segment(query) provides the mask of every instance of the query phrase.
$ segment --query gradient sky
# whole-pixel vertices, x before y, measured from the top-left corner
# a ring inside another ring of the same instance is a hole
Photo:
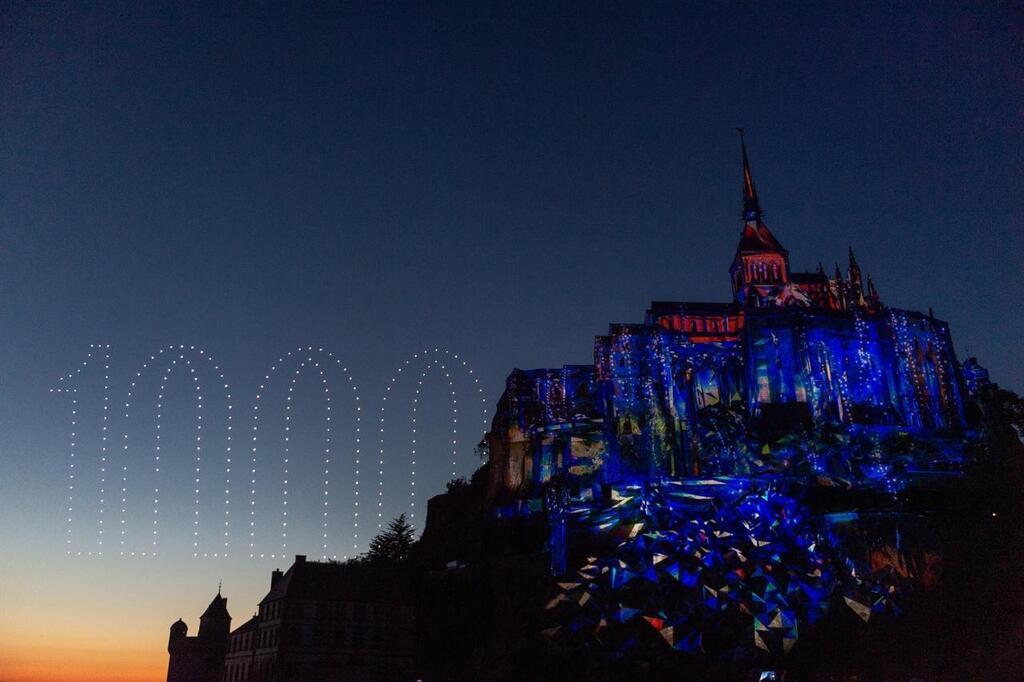
[[[1024,283],[1024,14],[1019,3],[854,3],[582,5],[465,3],[310,7],[5,3],[0,13],[0,548],[0,680],[91,679],[156,680],[165,675],[167,626],[181,615],[194,629],[220,578],[237,626],[254,610],[279,559],[192,559],[189,550],[190,390],[183,379],[170,393],[165,423],[168,554],[153,559],[65,555],[70,404],[49,390],[81,364],[90,343],[111,344],[110,396],[120,406],[132,375],[162,346],[191,343],[213,354],[231,386],[238,427],[246,428],[261,378],[284,351],[312,343],[341,357],[360,389],[367,433],[397,368],[422,348],[459,353],[475,371],[458,375],[463,432],[455,469],[468,474],[481,425],[477,386],[492,407],[511,368],[591,362],[592,337],[613,321],[640,321],[650,299],[727,300],[727,270],[740,229],[740,169],[736,126],[744,126],[767,222],[801,270],[842,259],[851,243],[887,304],[934,311],[950,322],[958,354],[976,354],[1000,384],[1021,391]],[[418,480],[421,500],[439,491],[451,472],[446,380],[423,383]],[[312,384],[306,384],[290,490],[314,523],[320,472],[313,429],[325,416]],[[405,381],[384,481],[387,515],[408,501],[411,382]],[[79,459],[96,478],[102,376],[82,374]],[[111,437],[131,434],[140,471],[152,462],[155,384],[151,384],[124,426],[111,424]],[[96,538],[95,480],[87,481],[76,536],[84,545]],[[282,554],[318,554],[316,527],[300,529]],[[353,481],[341,471],[335,500],[349,510]],[[210,390],[214,424],[225,425],[226,404]],[[269,419],[281,429],[284,397],[280,387]]]

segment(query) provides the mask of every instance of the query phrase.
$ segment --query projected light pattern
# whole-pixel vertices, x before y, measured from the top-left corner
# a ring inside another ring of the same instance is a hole
[[[383,479],[385,456],[385,410],[388,396],[401,377],[410,373],[402,370],[415,369],[413,361],[424,359],[412,402],[410,420],[412,437],[410,444],[410,486],[409,519],[415,518],[416,495],[417,439],[417,419],[419,400],[424,381],[431,370],[436,369],[443,372],[452,405],[451,434],[452,477],[457,476],[458,430],[458,403],[452,375],[454,369],[461,368],[472,378],[483,407],[483,434],[489,425],[486,398],[472,369],[465,360],[445,349],[434,348],[415,353],[399,367],[386,386],[380,409],[379,427],[377,513],[377,529],[383,528],[383,500],[384,496]]]
[[[837,264],[831,278],[820,264],[814,272],[791,271],[789,254],[765,223],[743,143],[743,225],[731,267],[731,302],[653,301],[640,322],[612,324],[593,344],[593,364],[513,371],[508,377],[488,441],[495,493],[527,510],[538,510],[545,486],[554,481],[567,484],[579,502],[602,494],[609,484],[726,474],[752,474],[787,467],[794,444],[784,444],[776,461],[771,443],[778,435],[841,432],[851,439],[873,431],[872,461],[865,466],[858,452],[847,452],[840,458],[851,472],[890,490],[882,439],[895,430],[905,430],[916,438],[967,429],[963,383],[948,324],[932,314],[886,307],[870,275],[865,278],[851,247],[845,274]],[[957,465],[956,448],[944,448],[942,460],[930,464],[939,469]]]
[[[752,473],[777,466],[767,458],[736,456],[750,441],[735,436],[709,445],[705,433],[731,422],[751,434],[802,433],[827,427],[847,431],[870,429],[881,435],[903,428],[923,437],[932,432],[961,430],[967,427],[960,371],[947,324],[929,314],[883,307],[875,292],[865,301],[851,256],[851,279],[828,280],[823,274],[801,273],[801,280],[842,289],[842,297],[817,303],[788,301],[783,304],[652,302],[643,322],[610,324],[608,334],[595,339],[593,364],[511,372],[492,427],[489,448],[500,491],[507,497],[539,501],[545,485],[554,478],[567,480],[580,501],[599,493],[602,485],[650,478]]]
[[[288,478],[291,464],[292,412],[294,393],[303,372],[315,372],[319,380],[325,403],[323,469],[321,549],[323,559],[338,559],[337,554],[329,554],[330,489],[332,446],[333,407],[326,367],[335,366],[341,370],[355,399],[354,431],[352,453],[353,457],[355,496],[358,496],[359,470],[361,459],[361,404],[357,386],[348,368],[330,352],[325,352],[323,348],[309,346],[281,355],[260,384],[253,410],[252,460],[250,485],[249,536],[250,558],[257,557],[256,538],[256,520],[257,442],[259,426],[259,409],[272,380],[279,370],[298,364],[291,377],[285,398],[284,432],[282,450],[283,472],[281,510],[281,552],[259,553],[260,557],[278,558],[287,556],[288,538]],[[354,501],[353,524],[353,539],[358,541],[358,498]],[[358,549],[357,541],[352,547]]]
[[[556,571],[558,591],[545,609],[554,625],[544,633],[565,648],[594,647],[619,655],[645,647],[669,647],[683,653],[740,660],[767,655],[783,657],[797,644],[800,633],[824,619],[833,608],[846,608],[865,623],[901,614],[900,603],[913,582],[910,571],[893,570],[893,565],[916,565],[900,546],[901,516],[859,518],[857,512],[816,518],[799,500],[778,490],[771,483],[722,478],[686,482],[668,482],[650,487],[628,486],[614,492],[610,503],[548,506],[573,527],[571,537],[609,535],[621,540],[605,556],[590,556],[575,572]],[[880,521],[894,544],[873,548],[870,557],[860,525],[873,526]],[[552,542],[552,556],[564,555],[565,549]],[[895,564],[878,560],[883,556],[896,556]]]

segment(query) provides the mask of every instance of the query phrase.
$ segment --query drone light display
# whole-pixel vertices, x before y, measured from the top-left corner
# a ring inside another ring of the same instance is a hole
[[[314,520],[323,560],[356,556],[366,541],[360,530],[379,528],[394,504],[385,507],[385,454],[394,468],[408,467],[408,502],[400,505],[407,514],[415,515],[417,462],[427,458],[417,442],[425,436],[417,417],[433,371],[443,401],[450,403],[449,422],[442,430],[444,466],[433,460],[431,469],[455,477],[476,463],[459,437],[460,405],[468,407],[463,422],[470,422],[470,401],[459,402],[459,390],[471,392],[481,409],[483,428],[490,420],[481,382],[465,358],[444,348],[427,348],[406,359],[382,388],[377,456],[367,461],[362,397],[350,367],[321,347],[302,345],[277,357],[260,379],[253,398],[247,457],[238,455],[234,397],[222,369],[203,348],[180,343],[154,351],[129,377],[120,411],[112,415],[111,345],[92,344],[80,366],[59,380],[52,392],[68,399],[70,410],[65,542],[67,555],[101,557],[108,553],[109,521],[117,522],[116,557],[153,557],[166,550],[168,540],[179,540],[171,552],[187,551],[198,559],[248,555],[250,559],[287,557],[295,533],[308,534]],[[407,439],[385,448],[385,406],[396,399],[401,377],[410,374]],[[168,424],[171,398],[181,398],[184,385],[186,405],[176,405],[179,421]],[[118,510],[109,510],[114,472],[119,473]],[[300,407],[299,389],[305,382],[312,387],[313,399]],[[316,519],[295,513],[316,504]],[[313,471],[317,480],[298,485],[296,479]],[[437,434],[428,429],[426,447],[434,448]],[[187,548],[176,530],[188,525]],[[119,447],[111,449],[110,433],[119,434]],[[187,468],[179,452],[190,450]],[[171,468],[179,470],[177,478],[167,476]],[[361,485],[367,479],[377,485]]]

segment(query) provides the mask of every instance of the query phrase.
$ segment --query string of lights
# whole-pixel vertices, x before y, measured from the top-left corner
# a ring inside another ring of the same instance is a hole
[[[439,358],[434,358],[434,360],[426,365],[419,377],[412,402],[411,413],[411,434],[410,455],[411,459],[410,486],[410,519],[415,518],[415,491],[417,432],[417,413],[419,398],[423,385],[424,380],[432,369],[439,368],[444,374],[451,397],[452,417],[452,478],[456,477],[457,435],[457,421],[458,407],[457,398],[450,372],[445,365],[441,363]]]
[[[858,341],[857,354],[862,391],[866,392],[867,402],[876,407],[882,404],[880,393],[882,384],[882,376],[878,365],[873,361],[869,327],[865,320],[862,312],[858,308],[854,312],[854,323],[855,331]]]
[[[288,479],[291,462],[292,412],[294,393],[303,371],[314,371],[319,380],[325,403],[324,434],[321,544],[322,558],[338,559],[337,554],[329,554],[330,536],[330,475],[332,463],[333,419],[333,403],[327,371],[332,364],[340,370],[353,394],[355,409],[352,455],[354,470],[353,550],[358,549],[359,527],[359,481],[361,461],[361,408],[358,388],[347,366],[331,352],[325,352],[322,347],[306,346],[283,354],[264,376],[253,406],[253,417],[251,453],[249,516],[249,544],[250,558],[282,558],[287,555],[288,529]],[[294,366],[284,401],[284,431],[282,449],[283,471],[281,521],[281,552],[258,552],[256,545],[256,493],[258,450],[257,441],[260,427],[259,408],[273,379],[279,370],[283,371]]]
[[[366,477],[362,460],[360,396],[350,370],[331,354],[313,346],[299,347],[280,356],[263,377],[253,403],[249,477],[235,472],[233,398],[222,370],[202,348],[181,344],[158,348],[132,373],[118,417],[122,422],[117,459],[110,458],[112,419],[109,345],[93,344],[81,365],[60,380],[51,391],[69,397],[71,410],[71,437],[68,454],[65,544],[67,554],[102,555],[107,543],[112,465],[121,468],[117,544],[121,556],[155,557],[163,544],[162,503],[168,462],[166,423],[167,400],[175,374],[184,375],[194,416],[191,435],[190,540],[193,557],[228,557],[233,545],[232,492],[248,480],[249,557],[284,557],[288,551],[290,475],[293,471],[293,410],[300,375],[313,373],[324,402],[322,504],[320,530],[322,558],[338,559],[338,552],[331,550],[333,530],[331,492],[332,459],[336,457],[335,399],[329,376],[331,366],[339,368],[353,394],[355,405],[352,463],[355,472],[352,482],[351,552],[357,554],[363,544],[360,525],[376,506],[378,529],[383,525],[384,493],[384,419],[386,402],[395,383],[417,363],[418,374],[409,411],[411,424],[409,514],[415,518],[417,461],[421,451],[420,401],[431,371],[442,377],[451,406],[448,450],[452,477],[458,476],[460,405],[455,376],[459,369],[473,381],[483,414],[483,434],[489,426],[487,400],[473,369],[458,354],[438,348],[419,351],[401,365],[382,396],[376,504],[366,499],[361,480]],[[288,375],[283,403],[283,441],[280,448],[283,475],[281,492],[280,551],[257,548],[257,465],[265,447],[260,438],[271,381],[280,382],[284,373]],[[81,442],[80,387],[73,381],[102,358],[103,391],[97,462],[99,513],[96,543],[83,543],[76,520],[81,494]],[[211,464],[208,392],[217,383],[226,403],[224,459],[223,516],[219,541],[208,535],[211,498],[202,481]],[[154,386],[154,406],[151,442],[151,495],[129,492],[130,476],[140,483],[150,477],[138,467],[139,448],[131,424],[139,410],[136,405],[146,385]],[[145,497],[151,501],[148,521],[134,508]]]
[[[489,426],[487,401],[472,368],[457,353],[453,353],[446,349],[434,348],[415,353],[402,363],[386,385],[380,409],[379,420],[377,513],[377,529],[383,528],[383,506],[384,496],[383,477],[385,457],[385,412],[388,396],[401,378],[416,360],[424,359],[412,402],[411,419],[412,441],[410,445],[410,518],[414,518],[415,502],[415,480],[417,453],[417,423],[416,418],[420,392],[428,371],[437,366],[444,374],[452,400],[451,442],[452,470],[453,478],[457,472],[458,434],[458,404],[451,373],[452,369],[461,367],[473,381],[483,406],[484,433]]]
[[[109,369],[110,357],[109,352],[104,352],[103,398],[101,424],[100,469],[99,484],[100,488],[98,530],[98,542],[99,548],[98,552],[101,556],[104,537],[104,517],[106,501],[107,487],[106,473],[108,452],[107,448],[109,419],[109,397],[110,384]]]
[[[911,426],[918,427],[923,426],[923,417],[922,400],[926,393],[923,375],[918,369],[914,344],[911,338],[906,315],[890,310],[889,315],[890,326],[894,331],[899,359],[897,363],[897,370],[902,379],[903,383],[911,388],[911,400],[904,400],[904,408],[908,415]]]
[[[159,530],[160,486],[163,451],[162,439],[164,398],[173,372],[180,368],[186,368],[194,390],[196,412],[194,442],[194,477],[192,519],[192,539],[193,557],[211,557],[210,551],[201,552],[200,500],[203,445],[203,390],[196,367],[204,364],[193,360],[204,361],[222,385],[228,412],[226,420],[224,524],[224,550],[213,552],[212,557],[227,556],[229,546],[230,478],[233,407],[231,395],[222,370],[204,350],[193,345],[172,345],[160,349],[141,365],[130,382],[122,415],[127,429],[123,432],[120,525],[120,556],[156,556],[159,545]],[[164,358],[168,358],[161,371],[156,401],[153,455],[153,470],[154,476],[152,523],[150,533],[149,549],[131,549],[127,543],[128,495],[128,475],[130,458],[128,426],[133,398],[146,371]]]
[[[100,459],[99,497],[100,503],[100,517],[98,521],[98,537],[99,549],[96,554],[101,555],[104,529],[102,514],[104,509],[106,489],[107,439],[109,423],[109,400],[110,396],[109,365],[110,361],[109,344],[90,344],[86,357],[74,371],[58,378],[58,385],[50,389],[51,393],[70,396],[71,415],[70,424],[70,441],[68,453],[68,478],[66,494],[66,521],[65,536],[66,554],[70,556],[73,552],[79,556],[84,553],[88,556],[93,556],[93,550],[74,549],[74,515],[76,504],[77,451],[79,420],[78,387],[70,384],[79,377],[92,360],[94,352],[103,352],[104,369]]]

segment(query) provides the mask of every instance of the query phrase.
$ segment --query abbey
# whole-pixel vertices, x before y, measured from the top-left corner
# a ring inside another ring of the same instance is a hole
[[[608,333],[595,339],[593,365],[570,365],[554,369],[514,370],[509,376],[488,436],[491,494],[508,499],[538,498],[543,486],[553,480],[564,481],[575,495],[584,496],[608,483],[664,477],[692,477],[737,473],[737,463],[728,455],[737,433],[779,430],[795,433],[829,425],[864,429],[957,430],[965,428],[964,385],[947,323],[927,314],[885,306],[870,276],[864,276],[851,248],[845,273],[836,265],[830,276],[820,264],[815,272],[793,272],[788,252],[765,223],[743,140],[743,227],[729,272],[733,300],[720,303],[654,301],[640,323],[610,325]]]

